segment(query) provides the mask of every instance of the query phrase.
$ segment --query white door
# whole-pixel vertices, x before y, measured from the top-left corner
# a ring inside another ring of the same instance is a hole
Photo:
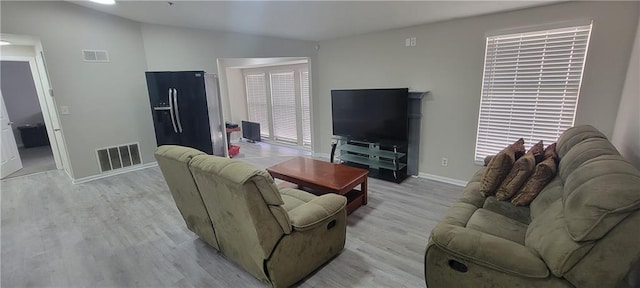
[[[11,125],[14,124],[9,119],[1,90],[0,92],[0,112],[1,144],[0,148],[1,152],[0,173],[0,178],[3,178],[23,168],[16,142]]]

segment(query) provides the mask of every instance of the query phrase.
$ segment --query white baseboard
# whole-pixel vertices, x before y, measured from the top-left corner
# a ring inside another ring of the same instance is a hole
[[[152,162],[144,164],[128,167],[116,170],[99,174],[72,180],[72,184],[78,184],[96,180],[113,176],[134,171],[145,169],[157,166],[157,162]]]
[[[72,182],[73,182],[74,178],[73,180],[73,177],[68,169],[64,169],[63,167],[62,171],[63,170]]]
[[[461,180],[447,177],[440,176],[422,172],[419,172],[419,173],[418,177],[427,179],[441,182],[464,187],[467,185],[468,181]]]

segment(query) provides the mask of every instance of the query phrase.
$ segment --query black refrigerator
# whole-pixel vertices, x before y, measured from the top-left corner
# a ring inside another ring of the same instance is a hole
[[[180,71],[178,72],[146,72],[146,77],[157,143],[158,146],[168,144],[185,146],[197,149],[211,155],[226,156],[227,150],[218,79],[215,74],[207,74],[203,71]]]

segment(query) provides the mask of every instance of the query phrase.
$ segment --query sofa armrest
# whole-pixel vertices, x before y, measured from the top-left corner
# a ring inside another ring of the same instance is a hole
[[[288,212],[290,220],[295,231],[302,231],[312,229],[338,213],[345,208],[347,202],[347,198],[338,194],[328,193],[330,194],[325,194],[318,197],[289,211]]]
[[[549,271],[546,265],[541,258],[536,255],[528,248],[518,243],[475,230],[467,228],[446,224],[439,224],[431,231],[431,240],[436,246],[449,253],[462,259],[503,272],[531,278],[545,278],[549,276]]]

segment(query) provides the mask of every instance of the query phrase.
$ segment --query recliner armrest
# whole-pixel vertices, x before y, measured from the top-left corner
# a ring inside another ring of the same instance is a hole
[[[327,220],[341,211],[346,208],[347,198],[338,194],[328,193],[330,194],[325,194],[313,199],[312,200],[289,211],[288,210],[289,218],[295,231],[303,231],[311,229]]]
[[[461,227],[448,224],[439,224],[431,231],[431,240],[437,247],[462,259],[503,272],[531,278],[545,278],[549,276],[549,271],[546,265],[541,258],[536,255],[528,248],[518,243],[468,228]]]

